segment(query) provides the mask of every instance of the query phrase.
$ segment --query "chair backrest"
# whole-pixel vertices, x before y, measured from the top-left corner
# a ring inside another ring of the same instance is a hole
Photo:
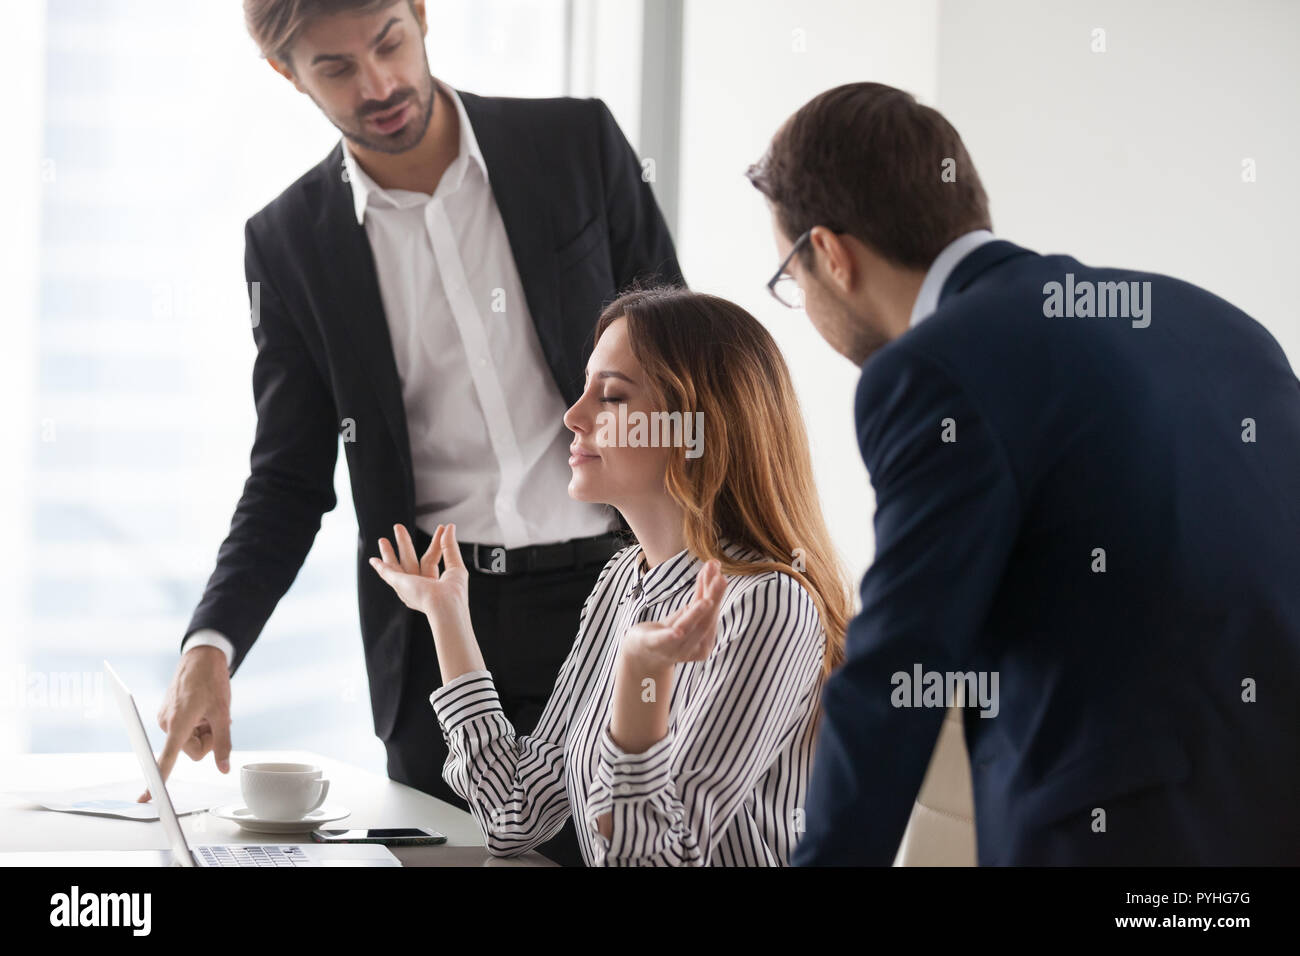
[[[977,862],[972,786],[968,752],[965,743],[961,703],[950,708],[946,715],[895,861],[894,866],[976,866]]]

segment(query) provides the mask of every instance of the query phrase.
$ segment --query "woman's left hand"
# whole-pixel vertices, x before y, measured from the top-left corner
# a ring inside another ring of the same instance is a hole
[[[727,583],[716,559],[708,561],[697,576],[693,598],[689,604],[661,621],[648,621],[637,624],[626,635],[621,650],[627,665],[642,673],[665,670],[679,662],[706,660],[716,642],[722,599]]]

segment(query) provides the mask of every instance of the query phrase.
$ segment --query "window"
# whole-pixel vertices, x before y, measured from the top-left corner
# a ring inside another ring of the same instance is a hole
[[[109,659],[134,690],[158,749],[163,736],[152,719],[176,665],[179,642],[212,568],[247,473],[255,416],[251,393],[252,344],[243,267],[243,222],[331,150],[339,135],[312,104],[260,61],[235,4],[157,0],[49,0],[44,9],[44,72],[25,91],[39,118],[42,190],[29,233],[5,242],[35,249],[30,404],[37,424],[6,461],[26,487],[25,522],[10,547],[27,574],[10,617],[15,639],[6,643],[8,746],[27,751],[124,750],[126,740],[101,675],[100,660]],[[233,741],[237,749],[316,749],[383,773],[385,752],[373,733],[356,603],[355,520],[342,450],[335,482],[340,505],[325,517],[315,547],[235,680]],[[428,46],[432,71],[454,85],[485,94],[558,95],[565,89],[565,0],[463,0],[432,5]]]

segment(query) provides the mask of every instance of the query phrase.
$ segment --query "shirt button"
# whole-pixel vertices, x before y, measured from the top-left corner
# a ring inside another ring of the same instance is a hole
[[[629,783],[620,783],[617,788],[617,792],[622,795],[626,795],[631,793],[632,789]]]

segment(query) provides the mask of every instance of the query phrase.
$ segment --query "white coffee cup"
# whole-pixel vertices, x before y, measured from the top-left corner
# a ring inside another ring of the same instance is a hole
[[[305,763],[262,762],[243,765],[241,769],[241,792],[247,806],[259,819],[291,821],[301,819],[324,802],[329,789],[329,781],[322,778],[321,768]]]

